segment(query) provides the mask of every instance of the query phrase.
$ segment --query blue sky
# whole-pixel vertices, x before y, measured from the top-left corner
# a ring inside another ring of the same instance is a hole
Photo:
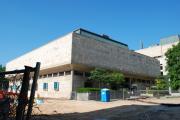
[[[144,46],[146,47],[153,44],[158,43],[160,38],[176,34],[180,34],[180,0],[0,0],[0,46],[0,64],[4,65],[9,61],[56,38],[74,30],[81,27],[96,33],[109,35],[110,37],[114,39],[128,44],[130,49],[135,49],[135,50],[140,48],[140,40],[144,41]]]

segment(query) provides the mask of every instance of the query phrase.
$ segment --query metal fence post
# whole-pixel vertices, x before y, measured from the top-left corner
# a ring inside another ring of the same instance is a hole
[[[124,92],[124,88],[122,89],[123,95],[123,101],[125,99]]]

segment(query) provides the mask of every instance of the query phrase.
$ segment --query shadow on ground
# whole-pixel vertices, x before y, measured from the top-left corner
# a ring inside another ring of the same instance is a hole
[[[180,120],[180,106],[173,106],[155,105],[129,105],[127,106],[123,106],[105,109],[94,111],[83,113],[67,113],[63,114],[57,113],[50,115],[37,115],[32,117],[36,119],[34,120]],[[81,109],[80,107],[79,109]]]

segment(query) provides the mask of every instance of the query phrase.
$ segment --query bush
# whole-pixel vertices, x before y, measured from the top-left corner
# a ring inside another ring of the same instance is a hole
[[[93,92],[98,92],[102,89],[98,88],[79,88],[78,87],[77,92],[80,93]]]
[[[168,81],[166,80],[164,76],[161,76],[157,77],[155,81],[156,83],[157,90],[163,90],[168,89]]]

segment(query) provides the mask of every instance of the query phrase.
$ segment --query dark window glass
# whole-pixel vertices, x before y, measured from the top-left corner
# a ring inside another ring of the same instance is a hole
[[[90,73],[89,72],[85,72],[85,77],[90,77]]]
[[[83,76],[83,72],[78,71],[74,71],[74,75]]]
[[[48,91],[48,83],[43,83],[43,89],[44,91]]]
[[[59,72],[59,76],[64,76],[64,72]]]
[[[163,75],[163,72],[161,72],[161,75]]]
[[[55,91],[59,91],[59,82],[54,82],[54,89]]]
[[[48,77],[52,77],[52,74],[48,74]]]
[[[163,68],[163,66],[160,66],[161,71]]]

